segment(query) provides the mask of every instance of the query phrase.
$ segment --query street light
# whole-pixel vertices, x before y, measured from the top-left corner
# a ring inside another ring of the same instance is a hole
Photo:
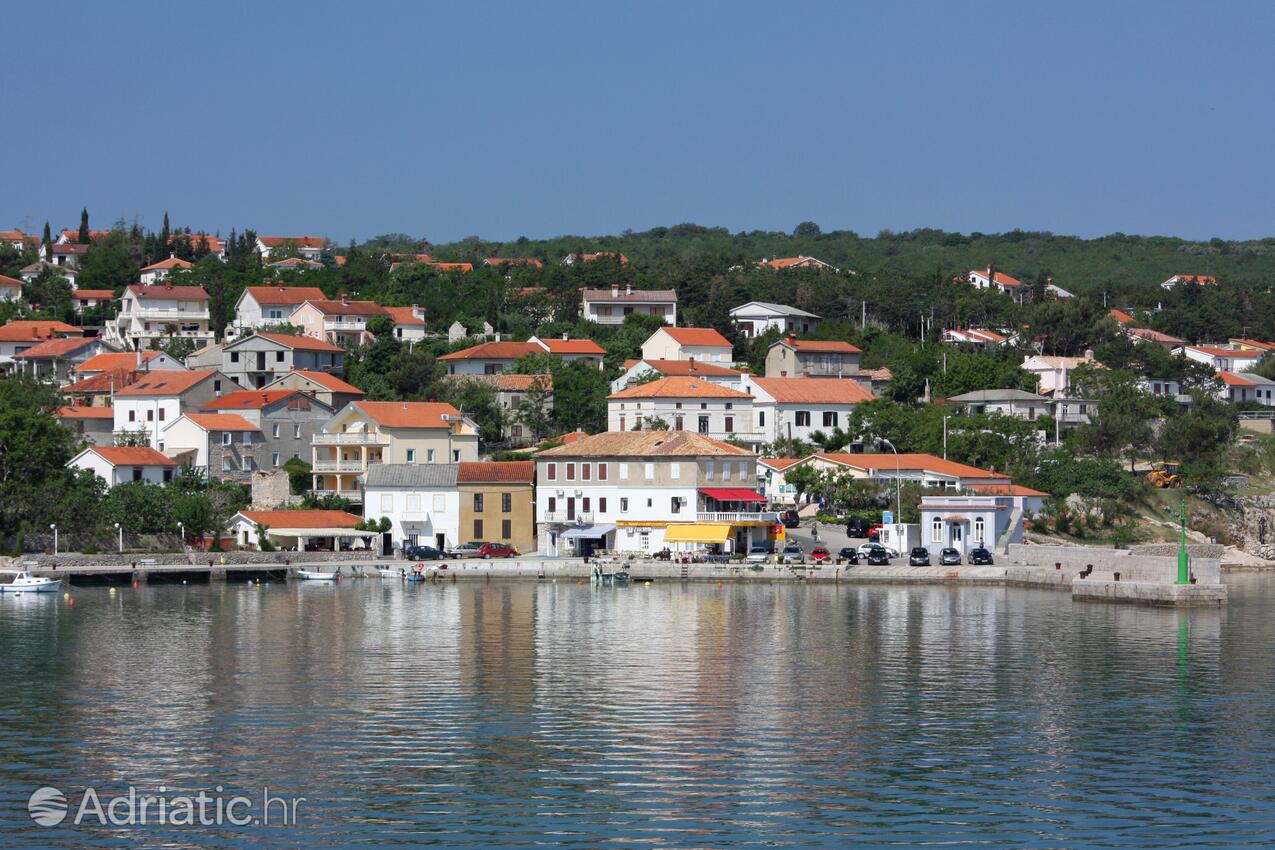
[[[54,550],[53,554],[56,556],[58,553],[58,531],[56,523],[51,523],[49,527],[53,532],[53,536]]]
[[[180,533],[180,543],[182,551],[186,550],[185,549],[185,540],[184,523],[178,522]]]
[[[113,524],[117,531],[118,535],[118,550],[122,555],[123,549],[123,538],[122,540],[123,531],[120,523],[118,522]]]
[[[943,430],[942,434],[943,440],[943,459],[947,461],[948,451],[948,420],[952,417],[949,415],[945,415],[942,420]]]
[[[898,450],[888,439],[881,437],[880,442],[890,447],[894,453],[896,458],[896,522],[901,523],[902,512],[901,511],[901,468]]]

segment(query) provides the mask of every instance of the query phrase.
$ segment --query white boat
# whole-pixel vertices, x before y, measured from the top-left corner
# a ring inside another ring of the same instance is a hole
[[[399,579],[403,577],[404,572],[402,569],[388,568],[381,567],[376,571],[381,578],[390,578]]]
[[[321,581],[333,581],[338,580],[341,576],[341,570],[339,567],[333,571],[323,571],[302,569],[298,568],[296,571],[296,575],[299,579]]]
[[[0,593],[55,593],[59,590],[61,583],[60,579],[33,576],[28,570],[0,570]]]

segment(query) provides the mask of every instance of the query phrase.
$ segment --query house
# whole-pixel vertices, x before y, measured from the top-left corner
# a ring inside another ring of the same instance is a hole
[[[460,272],[465,273],[473,270],[473,264],[468,262],[452,262],[432,261],[427,264],[441,271],[450,272]]]
[[[765,511],[765,497],[756,492],[757,458],[753,452],[689,431],[654,431],[646,432],[606,432],[543,451],[536,456],[536,519],[539,530],[539,549],[544,555],[587,555],[598,549],[649,554],[665,548],[687,552],[710,548],[723,552],[746,551],[753,545],[764,545],[773,538],[777,513]]]
[[[1128,325],[1123,325],[1121,329],[1125,336],[1135,343],[1142,343],[1146,342],[1158,345],[1170,352],[1185,345],[1185,340],[1149,328],[1135,327]]]
[[[349,404],[335,414],[312,439],[314,489],[320,493],[331,492],[362,505],[360,477],[371,465],[380,463],[407,464],[455,463],[478,459],[478,426],[450,404],[429,402],[379,402],[357,401]]]
[[[562,264],[569,266],[573,265],[577,262],[593,262],[605,258],[611,258],[617,260],[621,266],[628,265],[629,259],[623,253],[615,252],[599,252],[595,253],[586,253],[580,254],[572,253],[563,259]]]
[[[54,240],[54,245],[59,245],[76,244],[79,239],[79,229],[63,229]],[[90,243],[107,236],[112,232],[109,230],[90,230],[88,235]]]
[[[688,328],[662,327],[653,333],[642,345],[642,360],[694,360],[708,363],[729,364],[733,362],[733,346],[722,334],[711,328]]]
[[[162,429],[185,412],[197,410],[208,402],[225,393],[242,388],[227,376],[216,370],[164,371],[147,373],[126,387],[115,391],[113,403],[114,430],[117,435],[142,436],[149,440],[151,447],[163,452]]]
[[[746,373],[743,379],[742,390],[753,396],[754,425],[752,431],[752,438],[761,443],[772,443],[778,440],[809,440],[817,432],[827,435],[847,425],[851,413],[856,405],[873,399],[871,392],[853,379],[752,377]]]
[[[84,335],[83,330],[60,321],[50,320],[12,320],[0,327],[0,366],[12,365],[14,355],[24,352],[40,342],[53,338],[80,337]]]
[[[831,265],[812,257],[802,255],[795,257],[764,259],[758,262],[758,266],[774,269],[812,269],[836,272],[840,270]]]
[[[4,275],[0,275],[0,301],[14,301],[21,300],[22,294],[23,280],[13,278]]]
[[[126,371],[150,372],[169,371],[188,371],[185,365],[163,352],[152,350],[141,350],[126,352],[102,352],[77,365],[74,370],[77,378],[84,379],[111,372]]]
[[[182,241],[188,242],[192,254],[199,254],[206,249],[208,254],[214,256],[222,262],[226,262],[226,250],[224,240],[217,235],[202,233],[194,233],[182,231],[170,233],[168,244],[171,249]]]
[[[512,258],[488,257],[483,260],[483,265],[491,268],[510,267],[522,266],[534,268],[543,268],[543,264],[539,259],[531,258]]]
[[[15,251],[20,252],[37,249],[43,244],[40,236],[26,234],[20,230],[10,230],[8,231],[0,231],[0,245],[7,245]]]
[[[83,314],[85,310],[98,307],[109,307],[114,299],[114,291],[109,289],[102,290],[92,289],[73,289],[71,296],[73,308],[77,314]],[[74,282],[70,281],[73,286]]]
[[[721,440],[736,439],[752,442],[753,397],[739,390],[693,377],[663,377],[634,386],[608,396],[608,431],[644,431],[659,428],[676,431],[689,430]]]
[[[765,365],[766,376],[772,378],[793,378],[800,377],[823,378],[842,378],[856,375],[859,370],[860,349],[845,341],[819,341],[798,339],[793,333],[773,343],[767,350]]]
[[[954,548],[964,556],[973,549],[983,547],[1001,552],[1006,551],[1009,543],[1021,543],[1023,539],[1023,520],[1026,512],[1012,495],[998,495],[994,493],[978,493],[969,495],[952,495],[946,494],[924,497],[920,506],[920,528],[922,543],[936,559],[943,548]]]
[[[1009,337],[987,329],[955,328],[943,331],[942,338],[943,342],[955,345],[965,344],[982,347],[987,346],[1002,346],[1010,343]]]
[[[417,305],[412,305],[407,307],[388,307],[384,308],[393,320],[395,324],[394,335],[398,341],[410,343],[419,342],[425,338],[426,323],[423,309]]]
[[[875,396],[880,396],[892,381],[892,371],[887,367],[879,367],[874,369],[867,369],[861,368],[854,377]]]
[[[1239,404],[1247,402],[1255,402],[1267,407],[1275,407],[1275,382],[1251,372],[1242,372],[1218,371],[1216,375],[1223,385],[1218,397],[1233,404]]]
[[[964,415],[994,414],[1008,416],[1028,421],[1032,421],[1049,415],[1052,405],[1051,400],[1037,394],[1015,389],[991,389],[964,393],[947,398],[948,402],[959,407]]]
[[[354,527],[362,522],[362,517],[339,510],[246,510],[238,513],[228,522],[227,531],[240,547],[260,547],[262,532],[275,545],[287,551],[334,551],[357,548],[370,548],[378,533],[358,530]]]
[[[1049,276],[1044,289],[1046,296],[1056,299],[1069,299],[1075,296],[1073,293],[1058,286],[1052,282],[1052,276]]]
[[[299,257],[292,257],[267,263],[265,267],[275,274],[290,271],[302,272],[323,269],[324,265],[316,260]]]
[[[74,268],[67,266],[58,266],[43,260],[39,260],[23,267],[19,272],[19,276],[24,283],[32,283],[43,274],[48,273],[56,274],[66,280],[71,286],[74,291],[77,285],[78,271]]]
[[[58,421],[90,445],[107,446],[114,446],[113,421],[113,410],[108,406],[87,406],[76,404],[71,404],[58,409],[55,415]]]
[[[749,338],[758,336],[771,330],[776,330],[783,334],[807,334],[813,332],[818,327],[821,317],[795,307],[768,302],[752,301],[728,311],[742,337]]]
[[[795,506],[797,499],[796,487],[787,483],[785,475],[789,468],[799,463],[803,459],[792,457],[783,457],[779,458],[759,458],[758,463],[759,478],[761,479],[761,491],[766,498],[768,504],[783,506]]]
[[[292,286],[256,286],[246,287],[236,303],[233,328],[238,333],[254,330],[263,326],[288,324],[294,311],[307,301],[324,301],[326,297],[322,290],[316,287]]]
[[[72,269],[78,269],[82,263],[89,250],[89,245],[69,243],[55,244],[50,251],[50,262],[56,267]]]
[[[535,476],[535,461],[518,461],[466,462],[460,464],[456,481],[459,494],[461,536],[465,542],[492,542],[510,545],[520,554],[531,554],[537,550]]]
[[[490,375],[512,370],[519,359],[527,356],[547,354],[571,362],[581,361],[602,370],[605,354],[605,350],[594,341],[586,339],[570,339],[564,334],[562,339],[541,339],[534,336],[526,343],[500,341],[498,334],[495,341],[482,343],[439,357],[439,361],[445,364],[449,375]]]
[[[618,378],[611,383],[611,392],[618,392],[653,375],[663,377],[692,377],[729,387],[738,387],[742,376],[742,371],[697,360],[657,360],[631,359],[624,362],[623,366],[624,370]]]
[[[273,251],[281,247],[295,247],[300,256],[309,260],[319,260],[327,244],[327,240],[322,237],[304,235],[302,236],[258,236],[256,240],[256,249],[263,261],[267,260],[271,255]]]
[[[980,289],[990,289],[1000,293],[1010,295],[1017,303],[1022,303],[1024,288],[1021,281],[996,270],[994,265],[988,265],[985,270],[970,270],[966,279],[968,283]]]
[[[352,301],[343,293],[339,300],[307,300],[292,313],[289,323],[301,327],[305,335],[341,346],[364,346],[374,341],[374,337],[367,328],[367,323],[372,317],[389,315],[384,308],[372,301]]]
[[[255,469],[275,470],[293,458],[305,459],[311,456],[314,436],[336,412],[331,406],[297,389],[275,389],[243,390],[230,392],[201,406],[200,413],[233,414],[242,417],[260,431],[259,439],[254,440]]]
[[[177,467],[176,462],[150,447],[94,445],[85,449],[67,462],[66,467],[91,471],[106,482],[108,487],[126,483],[146,481],[155,484],[162,484],[170,481]]]
[[[1266,352],[1266,353],[1275,352],[1275,343],[1264,342],[1246,338],[1235,338],[1233,337],[1228,340],[1229,344],[1242,350],[1250,350]]]
[[[502,428],[502,438],[513,447],[530,445],[544,435],[531,432],[525,423],[521,408],[532,392],[544,391],[542,410],[547,414],[553,410],[553,380],[551,374],[529,374],[498,373],[489,375],[472,375],[458,376],[456,380],[476,381],[490,384],[496,391],[496,404],[505,412],[506,420]]]
[[[959,491],[977,487],[1012,484],[1012,479],[1003,474],[943,459],[929,453],[820,453],[799,461],[820,470],[829,469],[845,472],[855,478],[878,480],[893,483],[897,480],[916,483],[927,489],[947,489]]]
[[[168,337],[187,337],[200,346],[214,341],[214,333],[210,327],[209,296],[201,286],[174,286],[166,283],[162,285],[130,285],[125,290],[118,315],[105,327],[109,342],[130,350],[144,349]]]
[[[260,428],[237,414],[226,413],[187,412],[162,427],[161,442],[163,452],[184,465],[188,465],[211,480],[237,481],[245,484],[251,477],[252,472],[260,467],[262,435]]]
[[[370,466],[363,475],[363,512],[365,520],[378,520],[387,516],[392,523],[390,533],[396,549],[412,545],[431,545],[443,551],[462,542],[460,496],[457,486],[458,463],[413,464],[381,463]]]
[[[284,374],[297,370],[340,373],[344,372],[345,348],[326,341],[306,336],[259,331],[224,345],[221,352],[221,370],[245,388],[263,388]]]
[[[1032,374],[1036,380],[1039,394],[1053,396],[1070,394],[1071,374],[1080,365],[1096,365],[1092,351],[1086,351],[1083,357],[1033,355],[1025,358],[1020,368]]]
[[[1217,286],[1218,282],[1216,278],[1212,276],[1202,275],[1186,275],[1176,274],[1163,281],[1160,285],[1161,289],[1171,290],[1180,285]]]
[[[224,350],[224,344],[211,343],[188,354],[184,359],[184,363],[187,368],[192,370],[213,369],[219,369],[223,363],[222,351]]]
[[[193,269],[193,263],[177,258],[174,254],[166,259],[141,268],[139,275],[139,282],[144,285],[153,285],[162,283],[172,272]]]
[[[1230,345],[1188,345],[1175,349],[1174,353],[1182,355],[1189,359],[1206,365],[1215,371],[1240,372],[1248,372],[1255,368],[1266,355],[1267,351]]]
[[[46,340],[35,344],[23,351],[13,355],[12,360],[18,370],[32,375],[40,380],[63,385],[73,382],[76,367],[104,352],[114,352],[100,337],[66,337]]]
[[[677,295],[674,290],[635,290],[627,283],[622,290],[619,284],[614,284],[608,289],[583,288],[580,316],[586,320],[607,325],[621,325],[629,314],[657,316],[669,326],[676,325]]]
[[[284,374],[262,389],[267,390],[293,389],[302,391],[328,406],[335,412],[340,410],[350,403],[361,399],[365,394],[362,390],[329,373],[306,371],[302,370]]]

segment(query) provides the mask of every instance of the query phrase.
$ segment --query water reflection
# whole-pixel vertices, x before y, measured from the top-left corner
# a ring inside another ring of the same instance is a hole
[[[297,829],[149,830],[148,837],[177,846],[346,846],[354,843],[596,846],[605,841],[673,846],[966,843],[1022,847],[1211,845],[1261,846],[1273,838],[1271,646],[1275,583],[1247,577],[1234,588],[1230,610],[1183,612],[1077,602],[1053,592],[969,587],[652,586],[602,590],[572,583],[406,585],[372,580],[327,584],[78,589],[74,608],[62,600],[0,601],[0,835],[5,846],[75,846],[119,842],[118,832],[36,828],[25,814],[26,797],[34,787],[127,787],[270,789],[308,797]]]

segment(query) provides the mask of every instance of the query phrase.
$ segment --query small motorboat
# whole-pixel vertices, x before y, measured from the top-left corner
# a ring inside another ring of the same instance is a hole
[[[43,577],[36,577],[26,570],[0,570],[0,593],[56,593],[60,588],[61,580]]]
[[[413,571],[405,574],[405,579],[409,582],[421,582],[425,581],[427,577],[423,571]]]
[[[338,581],[341,577],[341,570],[339,567],[333,571],[323,571],[297,568],[296,575],[299,579],[317,581]]]
[[[404,571],[400,568],[386,568],[382,567],[377,569],[378,576],[382,578],[390,578],[399,579],[403,577]]]

